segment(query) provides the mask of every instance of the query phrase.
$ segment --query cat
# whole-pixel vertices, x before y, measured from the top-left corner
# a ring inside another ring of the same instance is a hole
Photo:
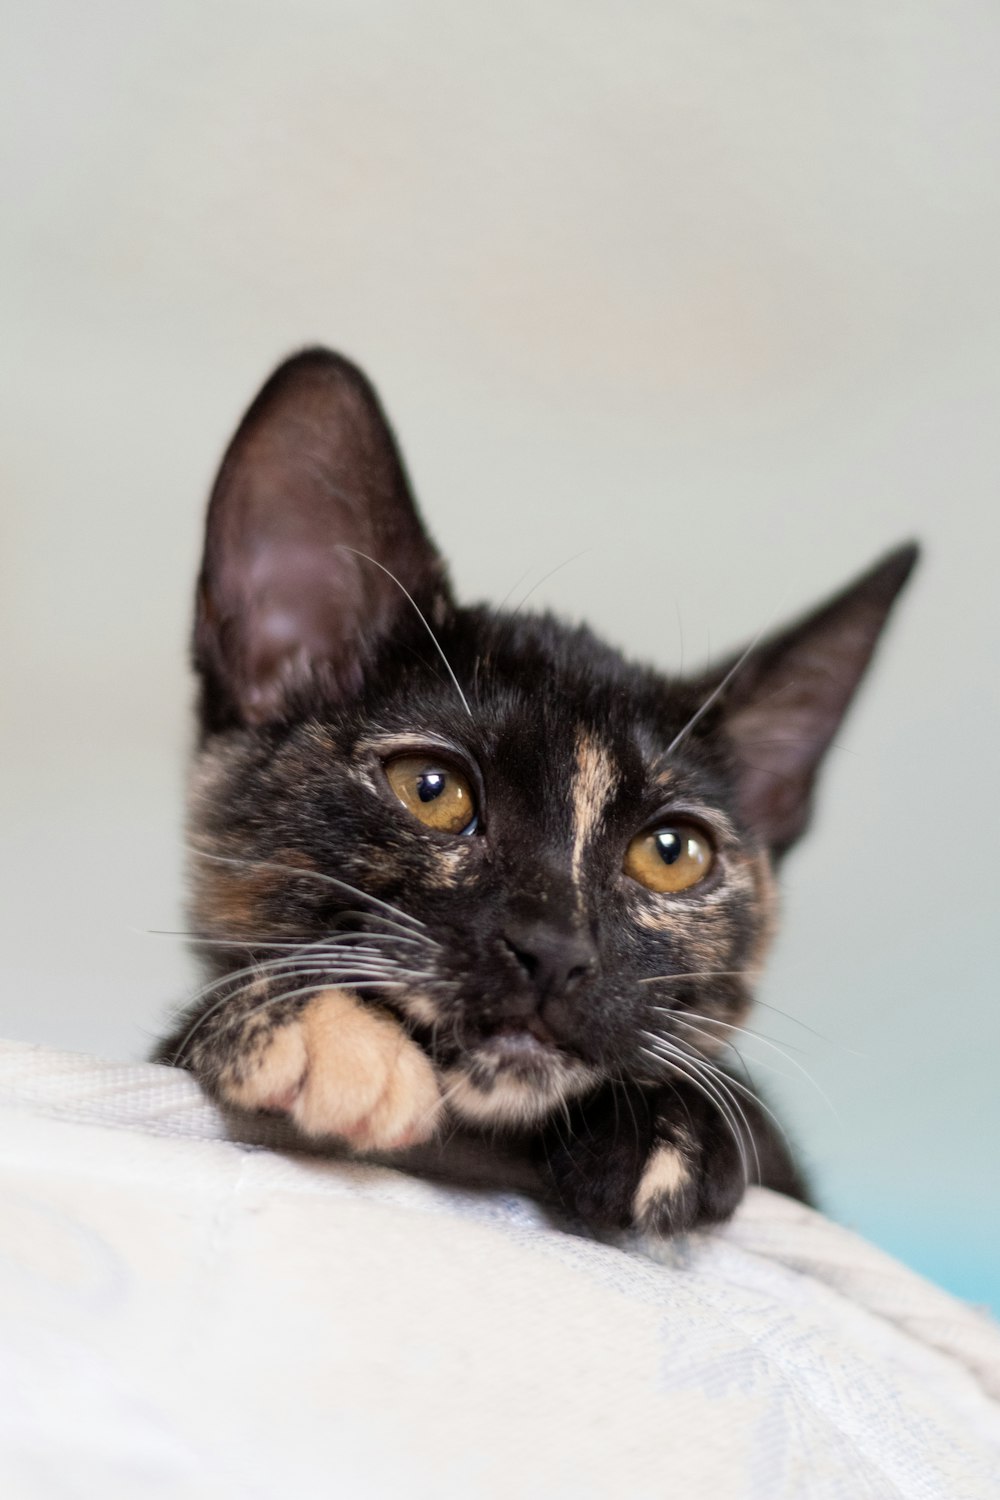
[[[350,361],[325,349],[308,349],[280,365],[253,402],[227,450],[210,498],[192,651],[200,687],[199,730],[190,785],[191,917],[210,981],[157,1051],[158,1059],[188,1068],[227,1109],[279,1114],[306,1138],[411,1162],[425,1143],[440,1162],[460,1141],[475,1161],[526,1169],[542,1194],[593,1229],[630,1227],[666,1235],[726,1220],[752,1181],[807,1200],[806,1186],[778,1124],[745,1079],[725,1066],[727,1038],[739,1037],[776,924],[776,870],[809,821],[816,770],[858,685],[918,549],[903,545],[814,613],[691,680],[669,679],[555,617],[456,605],[443,562],[421,522],[397,445],[372,385]]]

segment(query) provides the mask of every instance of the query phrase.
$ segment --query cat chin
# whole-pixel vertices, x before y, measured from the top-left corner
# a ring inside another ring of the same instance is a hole
[[[488,1046],[478,1050],[460,1065],[449,1069],[442,1076],[444,1095],[450,1109],[468,1123],[483,1125],[530,1126],[546,1118],[565,1101],[595,1086],[602,1079],[599,1071],[565,1054],[548,1050],[525,1056],[501,1054]]]

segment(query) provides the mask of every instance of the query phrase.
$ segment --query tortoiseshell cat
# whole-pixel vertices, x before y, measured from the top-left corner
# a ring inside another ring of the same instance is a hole
[[[284,1113],[307,1138],[335,1137],[361,1152],[391,1152],[459,1132],[488,1158],[501,1150],[537,1170],[541,1186],[593,1226],[629,1224],[670,1233],[728,1217],[752,1180],[804,1197],[802,1181],[766,1109],[718,1057],[746,1015],[775,925],[775,867],[807,825],[815,774],[917,555],[904,546],[811,616],[695,680],[669,680],[555,618],[456,606],[441,562],[419,520],[399,454],[372,387],[346,359],[314,349],[280,366],[250,408],[227,453],[211,496],[193,650],[202,691],[190,804],[193,921],[213,980],[157,1055],[192,1070],[212,1096],[239,1109]]]

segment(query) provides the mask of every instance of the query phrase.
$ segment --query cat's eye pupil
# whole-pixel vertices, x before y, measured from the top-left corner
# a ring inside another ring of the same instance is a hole
[[[422,803],[428,803],[439,797],[445,788],[446,778],[444,774],[439,772],[427,772],[419,777],[417,785],[418,795]]]
[[[659,855],[665,864],[672,865],[679,859],[684,849],[683,841],[674,830],[663,830],[656,837],[656,844]]]

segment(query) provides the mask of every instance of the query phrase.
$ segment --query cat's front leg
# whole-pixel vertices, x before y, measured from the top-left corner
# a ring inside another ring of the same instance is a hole
[[[242,995],[228,1000],[201,1025],[197,1020],[172,1051],[169,1041],[160,1051],[160,1061],[176,1061],[191,1070],[219,1102],[244,1110],[286,1114],[304,1135],[313,1138],[336,1137],[361,1152],[397,1150],[429,1140],[439,1125],[443,1109],[438,1080],[429,1059],[393,1018],[362,1003],[346,989],[328,988],[302,1003],[279,996]]]
[[[786,1145],[763,1107],[744,1097],[739,1111],[724,1111],[692,1086],[679,1081],[657,1088],[612,1084],[570,1108],[570,1120],[554,1120],[541,1140],[540,1159],[566,1208],[596,1228],[634,1228],[660,1234],[675,1234],[727,1220],[737,1208],[749,1184],[757,1182],[805,1201],[806,1189]]]
[[[686,1085],[673,1085],[656,1090],[651,1099],[653,1130],[650,1146],[631,1200],[631,1224],[642,1231],[667,1235],[726,1221],[738,1207],[750,1182],[760,1181],[757,1163],[756,1131],[744,1109],[743,1122],[730,1110],[728,1119],[700,1093]]]

